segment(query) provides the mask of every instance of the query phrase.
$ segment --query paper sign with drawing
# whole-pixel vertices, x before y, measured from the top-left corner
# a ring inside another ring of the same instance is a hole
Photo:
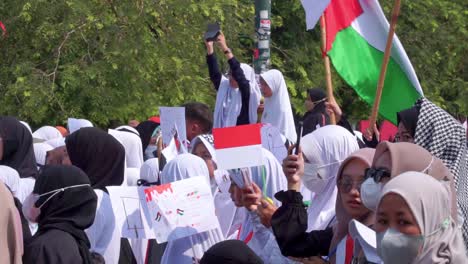
[[[179,152],[183,153],[187,152],[188,142],[186,134],[185,111],[185,107],[160,107],[161,126],[163,143],[164,147],[171,145],[171,141],[174,141],[176,145]]]
[[[155,237],[153,230],[151,228],[151,224],[148,210],[146,208],[146,202],[142,187],[131,187],[109,186],[107,189],[109,193],[113,210],[115,215],[116,220],[115,223],[117,228],[121,233],[121,237],[136,239],[154,239]]]
[[[149,187],[144,189],[146,201],[151,218],[151,222],[157,242],[161,243],[178,239],[217,228],[219,228],[219,223],[215,213],[213,198],[209,184],[203,177],[195,177],[188,179],[158,186]]]

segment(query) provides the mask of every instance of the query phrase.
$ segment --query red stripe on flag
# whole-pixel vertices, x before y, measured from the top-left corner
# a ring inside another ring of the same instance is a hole
[[[0,21],[0,27],[3,31],[5,35],[7,33],[5,25],[1,22],[3,21]]]
[[[346,246],[345,264],[350,264],[352,263],[354,247],[354,242],[351,236],[348,233],[346,241]]]
[[[326,53],[332,48],[332,44],[338,32],[350,26],[353,21],[363,13],[362,8],[358,0],[331,0],[329,5],[324,12],[325,16],[326,24]]]
[[[219,128],[213,129],[213,133],[215,149],[221,149],[237,147],[248,146],[253,145],[257,145],[261,144],[261,134],[260,130],[262,125],[260,124],[254,124],[250,125],[244,125],[232,127],[224,128]]]

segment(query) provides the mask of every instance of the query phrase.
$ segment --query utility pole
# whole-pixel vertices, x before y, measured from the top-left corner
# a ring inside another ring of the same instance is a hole
[[[256,43],[256,47],[254,51],[254,67],[256,74],[259,74],[267,70],[268,70],[270,62],[270,45],[271,23],[271,0],[255,0],[255,13]]]

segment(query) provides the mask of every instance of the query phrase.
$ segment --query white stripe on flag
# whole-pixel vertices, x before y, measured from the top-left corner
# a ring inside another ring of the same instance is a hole
[[[220,149],[216,149],[217,164],[217,168],[227,170],[232,169],[252,167],[263,165],[262,145],[248,145],[248,146]]]
[[[301,0],[302,5],[305,11],[306,19],[306,24],[307,30],[309,30],[313,29],[326,9],[330,3],[331,0]]]

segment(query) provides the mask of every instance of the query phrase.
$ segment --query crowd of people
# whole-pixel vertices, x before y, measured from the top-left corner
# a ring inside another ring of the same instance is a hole
[[[0,255],[5,263],[258,263],[372,263],[370,256],[375,252],[383,263],[468,263],[468,163],[466,123],[462,124],[426,98],[420,98],[413,107],[395,114],[398,118],[398,130],[394,142],[380,141],[378,129],[372,134],[360,139],[336,102],[328,102],[326,95],[320,88],[310,89],[305,104],[307,112],[303,117],[303,132],[299,146],[297,130],[285,80],[280,70],[269,70],[257,76],[251,66],[238,62],[221,32],[216,42],[206,41],[209,76],[217,93],[214,111],[201,102],[185,103],[186,133],[190,148],[169,161],[162,154],[160,118],[155,116],[143,122],[132,120],[128,124],[106,130],[95,128],[89,120],[68,118],[67,128],[50,124],[33,131],[26,122],[7,116],[0,116],[0,223]],[[115,224],[115,215],[107,188],[111,186],[147,186],[164,184],[202,175],[210,185],[219,228],[160,244],[153,239],[130,239],[122,237]],[[220,172],[211,129],[250,124],[269,124],[279,131],[287,155],[281,159],[265,146],[262,150],[263,166],[239,169],[252,180],[250,184],[239,184],[237,171],[226,171],[230,176],[230,187],[225,189],[218,185],[214,175]],[[351,235],[352,224],[357,222],[367,228],[376,245],[372,250],[362,246]],[[216,45],[229,62],[229,71],[225,76],[220,71],[215,54]],[[335,115],[337,124],[330,124],[330,114]]]

